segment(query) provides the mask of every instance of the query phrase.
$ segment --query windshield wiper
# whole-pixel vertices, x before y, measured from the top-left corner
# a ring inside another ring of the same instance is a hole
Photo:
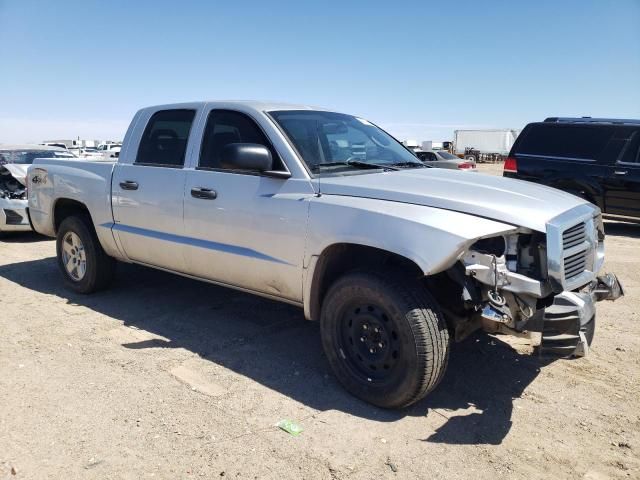
[[[405,161],[407,162],[402,162],[392,163],[391,165],[392,167],[396,167],[397,169],[402,168],[428,168],[430,167],[422,163],[409,161]]]
[[[314,171],[324,167],[341,166],[348,166],[363,169],[373,169],[394,170],[398,170],[394,164],[385,165],[370,163],[362,161],[356,160],[348,160],[346,161],[331,162],[316,164],[312,169]]]

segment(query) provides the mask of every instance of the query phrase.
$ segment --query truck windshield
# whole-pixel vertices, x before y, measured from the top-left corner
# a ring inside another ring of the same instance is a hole
[[[373,170],[394,170],[398,168],[424,168],[423,164],[399,142],[381,129],[367,121],[353,116],[331,112],[302,110],[292,110],[290,111],[274,111],[269,113],[281,128],[314,175],[335,175],[342,174],[346,171],[359,170],[369,173]]]

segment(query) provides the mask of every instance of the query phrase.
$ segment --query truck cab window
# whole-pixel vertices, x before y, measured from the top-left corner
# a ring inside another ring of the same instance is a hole
[[[195,110],[177,109],[160,111],[154,113],[148,123],[141,140],[135,164],[155,166],[182,167],[184,163],[187,144],[191,127],[195,116]]]
[[[224,169],[221,163],[221,153],[225,146],[234,143],[250,143],[263,145],[268,148],[273,157],[273,170],[284,170],[283,164],[273,147],[257,124],[245,114],[239,112],[227,110],[212,110],[209,115],[204,132],[199,162],[199,168],[208,169]]]

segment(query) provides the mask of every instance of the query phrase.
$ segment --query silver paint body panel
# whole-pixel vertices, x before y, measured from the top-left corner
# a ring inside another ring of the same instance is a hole
[[[303,161],[266,112],[285,109],[312,109],[308,107],[247,102],[198,102],[145,108],[136,114],[129,128],[117,163],[98,161],[37,160],[28,172],[46,179],[30,190],[29,207],[35,230],[46,235],[55,236],[53,213],[58,199],[74,200],[87,206],[104,250],[118,260],[143,264],[303,305],[306,313],[316,259],[331,245],[346,243],[370,246],[396,253],[414,261],[427,276],[445,270],[457,262],[477,239],[514,232],[519,226],[546,233],[550,227],[560,231],[554,220],[597,216],[597,209],[582,199],[551,188],[512,179],[440,169],[421,169],[363,173],[359,175],[311,178]],[[255,120],[269,138],[291,174],[291,179],[277,179],[259,175],[197,170],[201,139],[209,111],[220,108],[241,111]],[[183,169],[134,165],[140,139],[149,118],[157,111],[175,108],[196,110]],[[193,186],[215,189],[219,195],[213,202],[194,198],[189,193]],[[138,191],[123,190],[118,183],[131,180],[140,184]]]

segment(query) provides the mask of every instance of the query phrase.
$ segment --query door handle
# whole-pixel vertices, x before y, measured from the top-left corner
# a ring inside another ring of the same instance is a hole
[[[191,189],[191,196],[195,198],[212,200],[217,198],[217,191],[207,188],[199,187],[195,187]]]
[[[124,181],[119,183],[120,187],[124,190],[137,190],[139,186],[137,182],[131,181]]]
[[[628,173],[628,171],[621,171],[618,170],[614,171],[614,174],[619,175],[627,175]]]

